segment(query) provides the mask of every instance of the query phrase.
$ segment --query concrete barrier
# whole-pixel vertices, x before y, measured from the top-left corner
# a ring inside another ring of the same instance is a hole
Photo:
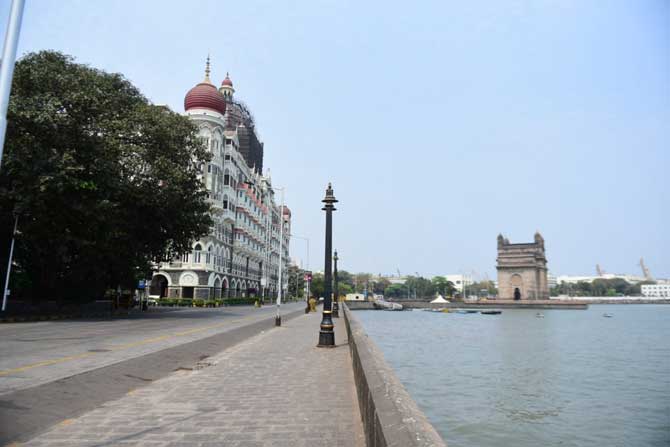
[[[374,305],[371,301],[346,301],[346,304],[350,310],[372,310],[376,309]]]
[[[407,392],[393,371],[385,361],[382,353],[372,340],[366,334],[360,322],[355,317],[345,304],[343,307],[360,409],[363,421],[367,447],[444,447],[446,444]]]

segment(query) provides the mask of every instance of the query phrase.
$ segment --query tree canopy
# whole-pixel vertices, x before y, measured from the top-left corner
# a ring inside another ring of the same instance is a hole
[[[71,57],[51,50],[25,55],[16,65],[8,113],[8,124],[5,154],[0,172],[0,253],[7,254],[14,214],[19,216],[19,230],[15,251],[15,285],[20,283],[23,295],[35,298],[88,300],[100,297],[108,287],[131,287],[137,279],[145,275],[152,261],[169,259],[190,249],[192,241],[207,233],[211,223],[205,190],[199,176],[202,163],[208,161],[209,154],[197,135],[197,129],[188,118],[151,103],[122,75],[104,72],[75,62]]]

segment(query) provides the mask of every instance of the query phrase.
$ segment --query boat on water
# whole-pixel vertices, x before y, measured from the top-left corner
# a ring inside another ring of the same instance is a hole
[[[536,318],[544,318],[544,315],[542,313],[538,313],[534,316],[536,316]]]
[[[609,313],[605,313],[604,312],[603,317],[608,318],[612,318],[613,316],[613,315]]]
[[[455,309],[451,310],[452,313],[467,314],[472,314],[477,313],[480,311],[473,309]]]
[[[482,310],[479,312],[483,315],[497,315],[502,313],[502,310],[494,309],[490,309],[486,310]]]
[[[379,308],[383,310],[395,311],[399,311],[403,310],[403,306],[401,304],[392,302],[386,301],[380,298],[378,298],[373,301],[375,307]]]

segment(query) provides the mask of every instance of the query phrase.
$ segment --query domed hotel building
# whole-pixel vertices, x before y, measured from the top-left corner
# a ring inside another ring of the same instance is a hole
[[[177,259],[156,265],[149,290],[149,295],[162,297],[207,299],[235,297],[275,297],[278,290],[280,249],[282,253],[282,284],[286,290],[291,218],[291,211],[277,203],[279,192],[275,193],[269,173],[263,174],[263,144],[259,139],[252,114],[244,103],[235,98],[233,84],[228,74],[218,88],[210,81],[210,66],[208,57],[204,80],[189,90],[184,99],[185,114],[198,125],[199,135],[206,143],[213,158],[201,170],[202,179],[207,189],[213,223],[209,235],[193,242],[191,252],[184,254]]]

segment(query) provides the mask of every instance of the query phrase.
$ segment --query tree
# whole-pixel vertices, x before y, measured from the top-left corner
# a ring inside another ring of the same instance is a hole
[[[305,285],[304,276],[304,270],[300,269],[299,267],[291,264],[288,268],[288,286],[289,296],[304,299],[304,289]]]
[[[467,286],[467,291],[468,295],[487,296],[497,295],[497,290],[493,281],[487,280],[483,280],[485,281],[475,282]]]
[[[366,287],[369,286],[369,282],[372,274],[366,273],[358,273],[354,275],[354,286],[355,292],[363,293]],[[372,292],[369,289],[368,292]]]
[[[441,294],[445,296],[452,296],[457,290],[453,282],[449,281],[443,276],[437,276],[431,279],[435,288],[436,292]]]
[[[384,294],[385,291],[387,287],[391,284],[389,280],[380,276],[379,278],[373,281],[372,289],[373,293],[378,294]]]
[[[15,246],[16,277],[25,279],[23,295],[35,298],[91,300],[102,296],[106,288],[120,286],[130,288],[149,272],[151,261],[168,260],[191,249],[192,241],[207,233],[211,224],[204,186],[200,178],[202,167],[210,158],[205,146],[197,137],[197,129],[187,118],[151,103],[122,75],[106,73],[74,62],[71,57],[51,51],[29,54],[17,62],[9,107],[6,149],[0,176],[0,253],[7,253],[13,213],[18,213],[20,234]]]
[[[314,273],[312,276],[312,281],[310,287],[310,294],[318,299],[319,297],[323,297],[325,289],[324,286],[324,275],[321,273]]]
[[[407,298],[407,287],[402,284],[391,284],[385,289],[384,293],[385,297],[394,298]]]

